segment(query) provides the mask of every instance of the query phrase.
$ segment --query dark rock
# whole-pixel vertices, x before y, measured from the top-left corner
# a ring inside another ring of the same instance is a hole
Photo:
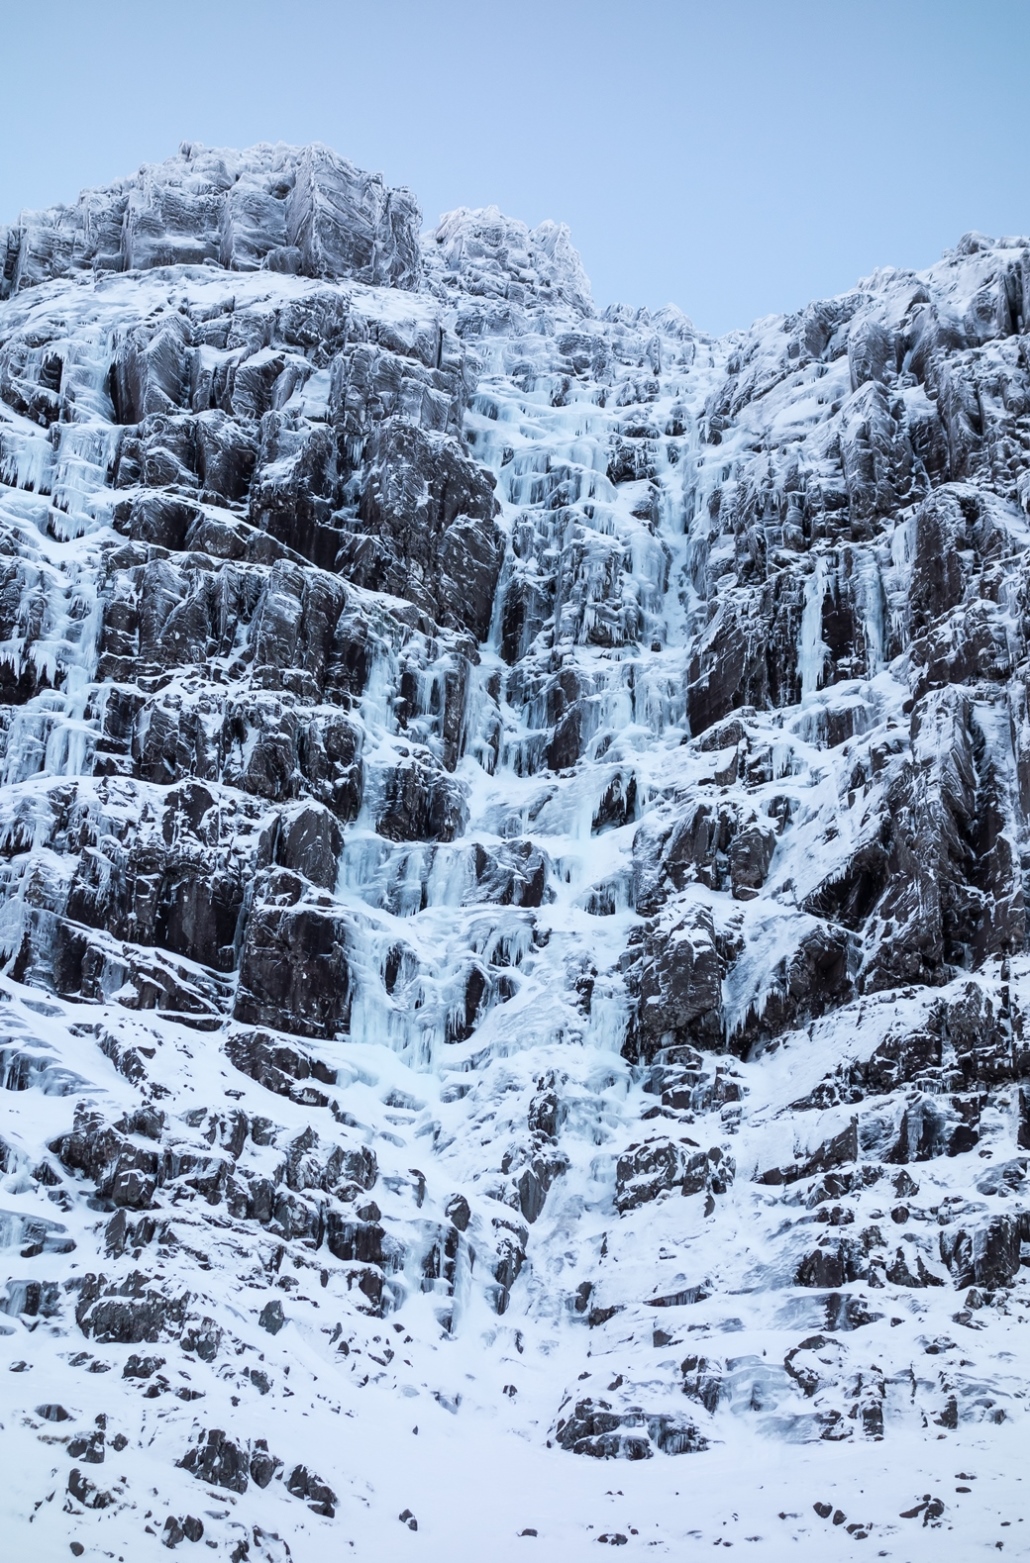
[[[895,1285],[917,1288],[945,1285],[945,1281],[928,1269],[920,1254],[909,1255],[899,1246],[892,1261],[887,1267],[885,1274],[888,1281]]]
[[[240,959],[240,986],[234,1016],[245,1024],[267,1026],[308,1037],[331,1037],[346,1024],[349,1008],[349,978],[343,925],[335,915],[305,906],[283,908],[267,904],[254,910],[249,918]]]
[[[762,1173],[756,1180],[761,1183],[774,1186],[791,1183],[831,1169],[857,1162],[859,1158],[858,1120],[854,1119],[849,1127],[831,1140],[825,1143],[810,1157],[804,1161],[785,1168],[775,1168]]]
[[[286,1482],[287,1489],[293,1496],[304,1499],[315,1513],[331,1518],[335,1516],[337,1500],[336,1495],[328,1485],[302,1465],[298,1465],[291,1473]]]
[[[177,1463],[204,1483],[242,1494],[248,1489],[249,1463],[245,1450],[220,1430],[210,1429]]]
[[[35,1408],[36,1414],[48,1422],[62,1422],[70,1419],[71,1414],[60,1403],[46,1403]]]
[[[684,1195],[707,1193],[723,1194],[734,1180],[734,1162],[717,1146],[706,1152],[691,1148],[694,1142],[679,1142],[663,1138],[632,1146],[619,1158],[617,1166],[615,1204],[620,1214],[626,1214],[671,1189],[678,1189]]]
[[[187,1294],[168,1295],[149,1283],[141,1272],[133,1271],[122,1282],[114,1282],[103,1276],[88,1274],[79,1285],[76,1319],[84,1334],[100,1343],[152,1343],[169,1338],[178,1338],[187,1312],[188,1298]]]
[[[411,759],[389,770],[384,776],[382,804],[376,818],[376,828],[380,834],[394,841],[424,840],[449,842],[459,835],[467,819],[467,804],[460,786],[424,759]]]
[[[336,1074],[319,1060],[314,1059],[270,1035],[260,1031],[242,1031],[229,1036],[225,1046],[226,1056],[237,1069],[274,1093],[313,1105],[326,1105],[327,1098],[303,1083],[315,1079],[324,1084],[334,1084]]]
[[[433,614],[441,623],[469,630],[477,641],[486,639],[504,547],[503,535],[493,518],[499,508],[488,476],[465,456],[452,436],[429,432],[399,418],[382,423],[372,439],[370,470],[354,529],[344,532],[339,562],[358,584],[406,598]]]
[[[105,1463],[105,1436],[103,1430],[97,1429],[92,1433],[74,1438],[68,1443],[68,1453],[70,1458],[92,1464]]]
[[[459,1194],[452,1197],[448,1202],[446,1208],[446,1215],[458,1231],[463,1232],[467,1230],[472,1216],[468,1202],[464,1196]]]
[[[1014,1280],[1020,1266],[1020,1240],[1018,1223],[1011,1216],[997,1216],[972,1232],[964,1228],[944,1228],[940,1235],[941,1256],[951,1272],[958,1289],[974,1284],[991,1288],[1006,1287]]]
[[[495,1232],[495,1260],[493,1272],[498,1288],[495,1299],[496,1310],[500,1315],[506,1311],[510,1297],[511,1290],[519,1276],[526,1261],[526,1246],[528,1242],[528,1233],[526,1229],[504,1219],[495,1217],[493,1221]]]
[[[574,1407],[558,1419],[554,1436],[560,1447],[575,1453],[601,1458],[646,1459],[652,1457],[655,1448],[670,1454],[700,1451],[708,1447],[708,1441],[692,1423],[664,1413],[649,1415],[636,1408],[616,1412],[605,1402],[587,1398],[577,1402]]]
[[[326,1244],[332,1254],[340,1260],[380,1266],[388,1265],[395,1256],[395,1251],[378,1219],[362,1220],[348,1219],[338,1212],[330,1210],[327,1215]]]
[[[327,809],[307,804],[280,816],[275,847],[275,861],[321,888],[332,889],[336,883],[338,860],[342,849],[343,835],[337,821]]]
[[[734,1051],[745,1052],[756,1042],[769,1039],[813,1016],[818,1016],[847,1002],[855,992],[853,976],[854,950],[847,932],[831,925],[821,924],[803,935],[793,953],[778,962],[760,999],[752,1004],[732,1037]]]
[[[250,1477],[258,1487],[263,1489],[268,1486],[282,1466],[282,1461],[270,1454],[265,1439],[257,1439],[251,1452],[249,1468]]]
[[[698,1401],[709,1413],[714,1414],[721,1394],[723,1377],[721,1364],[698,1355],[689,1355],[680,1365],[683,1393],[689,1398]]]
[[[795,1276],[795,1284],[805,1287],[830,1290],[864,1278],[868,1275],[868,1258],[860,1244],[848,1238],[822,1245],[809,1253],[798,1265]]]
[[[635,1030],[632,1043],[636,1056],[650,1060],[660,1047],[693,1043],[702,1047],[716,1047],[722,1040],[722,981],[724,966],[717,948],[713,921],[708,910],[699,910],[666,932],[646,931],[632,975],[637,996]]]
[[[122,1371],[122,1376],[126,1378],[136,1378],[147,1379],[165,1365],[165,1357],[141,1357],[133,1352],[127,1359]]]
[[[177,1517],[169,1515],[165,1522],[164,1531],[162,1538],[163,1543],[167,1548],[172,1549],[185,1539],[185,1532]]]
[[[286,1321],[281,1301],[277,1299],[272,1299],[263,1306],[257,1323],[270,1334],[275,1335],[284,1327]]]
[[[113,1495],[107,1491],[100,1489],[76,1467],[72,1467],[68,1477],[67,1489],[71,1497],[88,1509],[100,1510],[110,1506],[114,1501]]]
[[[489,849],[477,842],[472,849],[472,866],[475,879],[475,889],[469,900],[497,905],[510,905],[534,908],[543,905],[548,895],[547,880],[549,865],[545,854],[530,841],[513,841]]]
[[[977,491],[958,485],[946,485],[929,496],[918,509],[915,522],[914,553],[909,591],[909,606],[915,633],[962,601],[971,557],[988,558],[1005,548],[1004,534],[994,524]]]

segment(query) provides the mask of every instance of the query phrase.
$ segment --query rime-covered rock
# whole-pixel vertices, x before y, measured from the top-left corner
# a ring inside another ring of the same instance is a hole
[[[160,164],[143,165],[137,175],[106,188],[83,192],[75,205],[26,214],[5,230],[4,296],[49,279],[87,270],[103,272],[210,263],[241,271],[256,269],[409,288],[417,286],[421,267],[418,234],[421,216],[410,192],[387,189],[380,176],[363,173],[322,145],[300,149],[262,144],[243,154],[184,142],[177,155]]]

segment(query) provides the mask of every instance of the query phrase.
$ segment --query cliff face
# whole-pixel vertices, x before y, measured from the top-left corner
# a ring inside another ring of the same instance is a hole
[[[0,1346],[33,1370],[12,1390],[12,1523],[56,1485],[45,1534],[211,1541],[235,1559],[326,1545],[360,1525],[359,1449],[375,1427],[447,1417],[580,1454],[631,1459],[783,1442],[955,1438],[1021,1417],[1030,1378],[1006,1353],[1024,1309],[1030,1107],[1025,890],[1030,771],[1026,676],[1030,598],[1030,245],[969,235],[928,272],[880,271],[847,295],[712,341],[676,311],[597,310],[566,229],[459,210],[423,239],[415,201],[319,148],[185,149],[173,160],[0,232],[0,671],[3,1235],[9,1267]]]

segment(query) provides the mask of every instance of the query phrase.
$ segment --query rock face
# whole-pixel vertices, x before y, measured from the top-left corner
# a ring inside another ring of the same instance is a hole
[[[409,191],[387,189],[379,175],[366,174],[320,144],[302,148],[262,145],[242,154],[183,143],[177,156],[107,188],[83,192],[75,206],[23,214],[18,223],[0,230],[0,252],[4,257],[0,298],[57,277],[209,264],[235,271],[267,271],[409,289],[418,287],[421,274],[420,211]]]
[[[167,1547],[204,1537],[233,1557],[285,1558],[281,1534],[338,1522],[355,1500],[337,1429],[372,1402],[494,1418],[556,1449],[603,1458],[702,1453],[748,1423],[777,1439],[890,1439],[894,1427],[1011,1420],[1030,1385],[990,1369],[1024,1303],[1030,1103],[1026,897],[1030,771],[1026,673],[1030,627],[1030,246],[969,235],[927,273],[882,271],[847,295],[712,341],[675,311],[596,310],[566,229],[460,210],[422,239],[414,201],[319,147],[220,152],[186,146],[175,159],[3,231],[0,319],[0,937],[4,950],[0,1236],[11,1257],[1,1325],[40,1361],[24,1417],[47,1440],[39,1405],[96,1406],[69,1446],[89,1465],[132,1445],[135,1476],[68,1476],[69,1513],[135,1525],[161,1494]],[[234,1497],[196,1521],[198,1481]],[[39,1443],[39,1498],[55,1457]]]

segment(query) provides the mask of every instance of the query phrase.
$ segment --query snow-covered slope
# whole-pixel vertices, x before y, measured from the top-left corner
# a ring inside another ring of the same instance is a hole
[[[205,1545],[233,1559],[590,1557],[601,1541],[661,1554],[738,1539],[750,1556],[969,1557],[1021,1545],[1020,1452],[1025,1425],[1030,1062],[1025,894],[1030,765],[1026,687],[1030,482],[1030,245],[969,235],[927,273],[880,271],[850,294],[712,341],[675,310],[597,309],[566,229],[459,210],[422,238],[416,203],[319,148],[215,152],[187,145],[176,158],[0,233],[0,588],[2,1057],[0,1231],[9,1278],[0,1300],[4,1533],[35,1555],[136,1558]]]

